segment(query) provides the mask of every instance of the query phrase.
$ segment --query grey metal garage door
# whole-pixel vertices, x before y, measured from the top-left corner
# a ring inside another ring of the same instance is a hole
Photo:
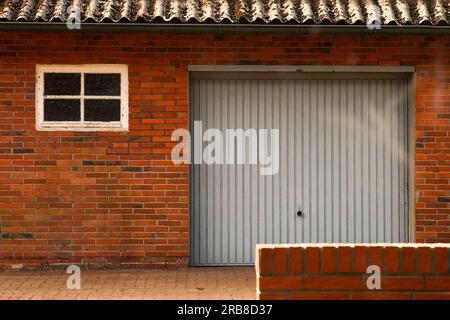
[[[408,242],[408,139],[407,134],[408,80],[388,76],[375,78],[369,75],[352,76],[348,75],[287,77],[263,74],[230,74],[226,76],[207,73],[192,77],[190,85],[191,119],[203,122],[203,130],[214,128],[224,130],[228,128],[280,128],[280,162],[278,175],[260,176],[259,165],[193,165],[191,193],[191,265],[228,265],[253,263],[255,244],[260,243],[342,242],[347,243]],[[296,214],[302,210],[302,217]]]

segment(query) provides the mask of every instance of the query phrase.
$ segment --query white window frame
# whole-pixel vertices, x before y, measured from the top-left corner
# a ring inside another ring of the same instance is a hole
[[[91,64],[87,65],[36,65],[36,130],[41,131],[128,131],[128,120],[129,116],[128,99],[128,66],[119,64]],[[84,99],[96,98],[101,99],[119,99],[119,96],[84,96],[84,73],[106,74],[117,73],[121,75],[120,101],[121,109],[121,120],[108,122],[92,121],[84,121]],[[44,121],[44,98],[65,98],[80,99],[81,117],[80,121]],[[81,90],[80,95],[54,95],[44,96],[44,73],[81,73]]]

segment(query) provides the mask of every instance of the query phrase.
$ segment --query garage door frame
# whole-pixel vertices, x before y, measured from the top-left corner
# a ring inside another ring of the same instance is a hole
[[[281,65],[277,66],[267,65],[250,66],[234,65],[190,65],[188,68],[188,87],[192,78],[201,78],[212,73],[219,74],[223,77],[232,76],[233,73],[257,73],[262,76],[265,72],[268,76],[274,78],[274,74],[284,77],[303,78],[311,79],[309,78],[323,77],[325,73],[329,78],[339,78],[343,76],[359,77],[363,74],[370,74],[372,79],[389,77],[398,78],[403,78],[408,80],[408,86],[409,102],[407,115],[408,163],[408,196],[409,242],[415,242],[416,225],[415,214],[416,195],[415,192],[415,159],[416,155],[415,144],[416,139],[415,120],[415,66],[314,66],[292,65]],[[193,219],[193,167],[191,164],[189,178],[189,216],[190,222],[189,233],[189,264],[192,265],[194,228],[192,223]],[[190,86],[188,91],[189,111],[189,130],[191,130],[193,118],[190,102]]]

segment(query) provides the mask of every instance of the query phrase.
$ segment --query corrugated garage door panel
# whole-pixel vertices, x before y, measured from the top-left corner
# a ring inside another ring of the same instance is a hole
[[[260,243],[346,242],[408,242],[407,155],[407,126],[408,86],[407,80],[394,79],[386,80],[293,80],[229,79],[225,80],[193,79],[191,83],[191,97],[192,119],[203,121],[203,129],[217,128],[223,131],[228,128],[280,128],[280,169],[276,176],[263,176],[259,174],[259,165],[193,165],[192,194],[192,247],[191,264],[196,265],[253,264],[255,244]],[[296,215],[298,209],[304,212],[303,218]]]

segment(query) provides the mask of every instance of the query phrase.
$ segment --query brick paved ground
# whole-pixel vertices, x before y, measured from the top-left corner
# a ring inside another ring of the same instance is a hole
[[[0,300],[9,299],[255,299],[255,275],[254,268],[248,267],[205,267],[201,268],[189,268],[162,270],[81,270],[81,290],[69,290],[66,286],[66,282],[69,275],[64,270],[38,271],[0,272]]]

